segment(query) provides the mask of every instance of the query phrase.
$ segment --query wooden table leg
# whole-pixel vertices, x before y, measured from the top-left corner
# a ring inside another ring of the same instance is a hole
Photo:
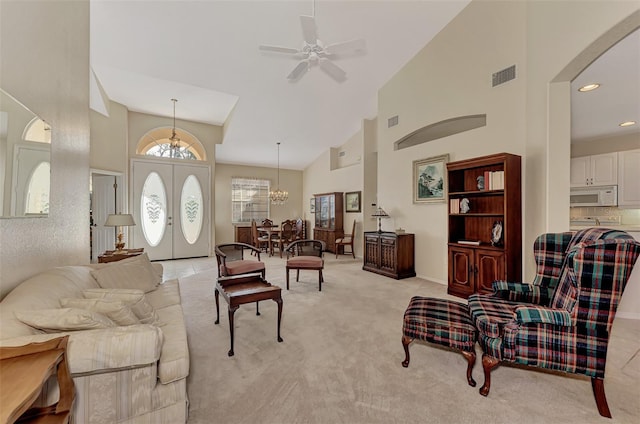
[[[214,293],[216,309],[216,319],[215,324],[219,324],[219,293],[217,288],[215,288]]]
[[[239,306],[235,306],[233,307],[229,306],[229,310],[228,312],[229,318],[230,340],[230,349],[228,353],[228,357],[234,356],[234,318],[235,311],[239,308]]]
[[[282,343],[283,339],[281,338],[281,334],[280,330],[281,326],[282,306],[283,305],[282,298],[274,299],[274,300],[278,305],[278,311],[277,332],[277,341]]]

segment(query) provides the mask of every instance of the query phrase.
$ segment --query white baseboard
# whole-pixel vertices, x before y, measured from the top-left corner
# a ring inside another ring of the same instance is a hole
[[[616,317],[618,317],[626,319],[640,320],[640,313],[632,312],[618,312],[616,315]]]

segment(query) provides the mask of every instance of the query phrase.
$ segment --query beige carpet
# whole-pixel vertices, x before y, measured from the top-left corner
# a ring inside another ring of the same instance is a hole
[[[255,305],[244,305],[235,313],[236,329],[235,356],[228,358],[229,332],[226,303],[221,298],[221,324],[214,326],[215,308],[213,293],[214,269],[204,270],[201,261],[196,274],[179,278],[189,338],[191,370],[188,382],[190,405],[189,424],[204,423],[354,423],[640,423],[640,321],[616,320],[610,347],[605,385],[613,420],[599,417],[588,379],[502,366],[493,371],[491,392],[486,399],[477,392],[484,380],[479,360],[474,370],[477,388],[468,387],[465,377],[466,361],[459,353],[415,342],[411,346],[411,363],[406,369],[401,366],[404,355],[400,339],[403,313],[412,295],[447,297],[445,286],[416,278],[397,281],[361,270],[361,261],[344,256],[337,260],[327,254],[323,291],[318,293],[317,272],[302,272],[300,284],[293,275],[291,291],[284,290],[284,259],[267,257],[267,279],[283,288],[282,344],[276,341],[276,303],[271,301],[260,303],[262,316],[255,316]]]

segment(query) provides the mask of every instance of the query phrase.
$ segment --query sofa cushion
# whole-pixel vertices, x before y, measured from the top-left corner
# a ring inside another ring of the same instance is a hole
[[[64,308],[73,308],[84,309],[104,315],[113,321],[117,326],[126,326],[140,323],[139,318],[134,314],[129,305],[120,300],[110,299],[105,299],[65,298],[61,298],[60,305]]]
[[[136,289],[89,289],[82,292],[84,298],[91,299],[99,298],[120,300],[129,305],[142,324],[156,324],[160,321],[158,315],[153,306],[147,300],[144,292]]]
[[[51,332],[70,331],[114,327],[115,325],[111,320],[104,315],[83,309],[71,308],[59,308],[55,309],[48,309],[25,311],[16,311],[15,315],[19,320],[32,327],[47,332]]]
[[[164,335],[164,341],[158,367],[158,376],[161,383],[165,384],[188,377],[189,371],[189,354],[185,322],[181,305],[171,305],[157,311],[160,317],[160,322],[159,326]]]
[[[102,288],[115,288],[138,289],[147,292],[155,290],[159,282],[158,275],[152,266],[146,253],[128,259],[116,262],[110,263],[107,266],[92,270],[91,274]]]
[[[146,293],[145,297],[150,304],[157,310],[169,306],[179,304],[181,303],[177,279],[173,279],[165,282],[159,285],[156,290]]]

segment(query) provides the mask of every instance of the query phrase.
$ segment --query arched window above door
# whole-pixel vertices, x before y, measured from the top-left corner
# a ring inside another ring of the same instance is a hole
[[[172,128],[165,128],[153,129],[147,133],[139,140],[136,150],[136,154],[159,157],[202,161],[206,160],[206,152],[203,146],[195,136],[185,131],[177,129],[175,133],[176,138],[172,141]]]

